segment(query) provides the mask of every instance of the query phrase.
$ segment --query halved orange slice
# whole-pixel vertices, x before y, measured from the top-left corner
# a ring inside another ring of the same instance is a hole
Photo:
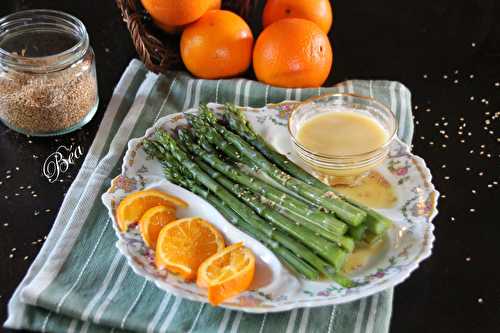
[[[176,211],[174,207],[168,206],[156,206],[149,209],[144,213],[139,222],[140,231],[144,241],[149,248],[155,249],[157,241],[158,236],[162,228],[169,223],[176,220]]]
[[[206,258],[225,248],[224,239],[221,233],[208,222],[198,217],[179,219],[172,222],[163,227],[158,237],[155,256],[155,263],[158,268],[164,268],[183,277],[187,281],[191,281],[195,279],[198,268]]]
[[[126,231],[129,225],[138,221],[147,210],[153,207],[161,205],[173,207],[177,206],[185,208],[189,205],[186,202],[179,198],[158,190],[150,189],[152,190],[145,190],[136,192],[128,195],[121,201],[116,211],[117,220],[121,231]]]
[[[255,257],[251,250],[247,248],[241,243],[236,243],[213,255],[202,263],[198,270],[197,285],[201,287],[208,287],[208,296],[209,302],[213,305],[218,305],[227,299],[247,290],[251,284],[255,273]]]

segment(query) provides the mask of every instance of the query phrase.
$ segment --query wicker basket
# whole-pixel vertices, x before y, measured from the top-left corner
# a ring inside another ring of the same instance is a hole
[[[174,34],[168,34],[163,32],[154,25],[149,15],[142,6],[139,0],[116,0],[117,5],[121,11],[123,19],[131,35],[133,43],[140,57],[146,66],[152,71],[157,73],[161,73],[171,69],[178,68],[182,66],[179,49],[179,36]],[[222,8],[230,10],[240,14],[243,18],[247,19],[251,9],[253,1],[249,0],[224,0],[222,3]]]

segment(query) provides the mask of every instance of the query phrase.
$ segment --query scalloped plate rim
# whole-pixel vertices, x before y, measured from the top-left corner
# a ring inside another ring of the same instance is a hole
[[[342,295],[334,298],[322,299],[313,299],[306,301],[296,302],[292,302],[274,307],[257,307],[228,305],[223,303],[220,307],[254,314],[281,312],[299,308],[307,308],[348,303],[362,298],[371,296],[386,289],[394,287],[409,278],[412,272],[419,268],[420,264],[431,256],[436,238],[434,234],[435,227],[432,222],[439,212],[437,208],[440,194],[432,182],[432,175],[424,159],[412,153],[408,145],[396,137],[395,141],[405,148],[405,154],[409,155],[417,161],[424,173],[423,178],[428,181],[430,188],[429,192],[434,192],[432,205],[433,209],[428,218],[429,227],[427,233],[429,237],[419,256],[412,261],[405,269],[398,273],[393,275],[385,281],[371,288],[349,295]],[[208,300],[199,299],[195,296],[183,294],[177,290],[175,286],[171,286],[166,283],[151,276],[140,267],[135,262],[125,245],[121,245],[124,241],[120,236],[120,232],[115,222],[112,211],[107,206],[109,215],[113,221],[113,228],[118,238],[115,245],[125,258],[128,264],[136,274],[154,283],[160,289],[169,292],[175,296],[194,301],[208,303]],[[110,192],[116,179],[123,175],[125,172],[126,163],[133,148],[145,138],[149,137],[154,131],[158,127],[170,118],[194,111],[195,107],[185,111],[166,115],[156,120],[153,125],[148,128],[143,136],[129,140],[126,151],[123,158],[121,173],[112,179],[110,188],[101,196],[103,197]],[[288,103],[297,103],[297,101],[284,100],[278,103],[270,103],[260,108],[254,107],[245,107],[245,109],[254,111],[277,106]],[[210,103],[212,105],[220,105],[222,104]]]

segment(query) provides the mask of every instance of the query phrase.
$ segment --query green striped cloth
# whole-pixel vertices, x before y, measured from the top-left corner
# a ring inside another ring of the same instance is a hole
[[[261,106],[267,103],[285,100],[299,100],[316,95],[335,92],[347,92],[372,96],[390,107],[399,116],[399,137],[409,144],[413,130],[409,91],[400,83],[385,81],[347,81],[332,88],[300,89],[282,89],[243,79],[210,81],[195,79],[183,72],[173,72],[163,75],[149,74],[140,61],[134,60],[128,67],[116,88],[98,131],[81,169],[65,198],[48,239],[9,303],[9,316],[5,326],[48,332],[119,332],[124,331],[147,332],[380,332],[388,332],[392,303],[392,289],[370,297],[347,304],[263,315],[250,314],[227,310],[175,297],[156,288],[153,284],[134,274],[115,246],[116,238],[106,209],[100,201],[101,194],[110,186],[110,180],[120,172],[123,155],[131,138],[142,136],[147,128],[164,115],[185,110],[205,102],[231,102],[242,105]]]

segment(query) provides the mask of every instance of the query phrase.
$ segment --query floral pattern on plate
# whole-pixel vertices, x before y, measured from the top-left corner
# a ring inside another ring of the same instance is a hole
[[[431,255],[434,240],[432,219],[437,215],[437,202],[439,195],[432,183],[432,177],[423,159],[412,154],[406,144],[397,139],[391,145],[388,157],[376,170],[392,185],[399,199],[393,208],[379,210],[394,221],[394,227],[388,232],[386,245],[381,253],[350,275],[355,283],[355,287],[346,289],[331,281],[311,281],[293,277],[285,268],[280,273],[287,283],[280,283],[286,287],[277,289],[261,288],[247,292],[225,302],[222,307],[255,313],[278,312],[303,307],[310,307],[344,303],[374,294],[403,282],[419,265],[425,259]],[[155,129],[161,127],[169,130],[186,123],[183,112],[161,118],[147,131],[144,137],[131,140],[123,161],[121,174],[114,179],[111,187],[103,196],[103,200],[113,221],[118,239],[117,246],[137,274],[154,282],[158,287],[181,297],[202,302],[207,302],[205,291],[190,283],[186,283],[167,272],[156,269],[153,263],[153,251],[146,247],[135,227],[124,233],[119,232],[114,219],[114,211],[116,204],[127,194],[150,186],[160,181],[168,182],[163,179],[161,164],[147,156],[142,148],[141,140],[154,134]],[[300,164],[292,150],[286,123],[289,112],[293,107],[293,102],[284,102],[279,104],[271,104],[262,108],[246,108],[245,112],[254,129],[279,151]],[[209,107],[216,111],[223,106],[209,103]],[[195,109],[186,112],[197,112]],[[298,285],[293,281],[298,280]]]

